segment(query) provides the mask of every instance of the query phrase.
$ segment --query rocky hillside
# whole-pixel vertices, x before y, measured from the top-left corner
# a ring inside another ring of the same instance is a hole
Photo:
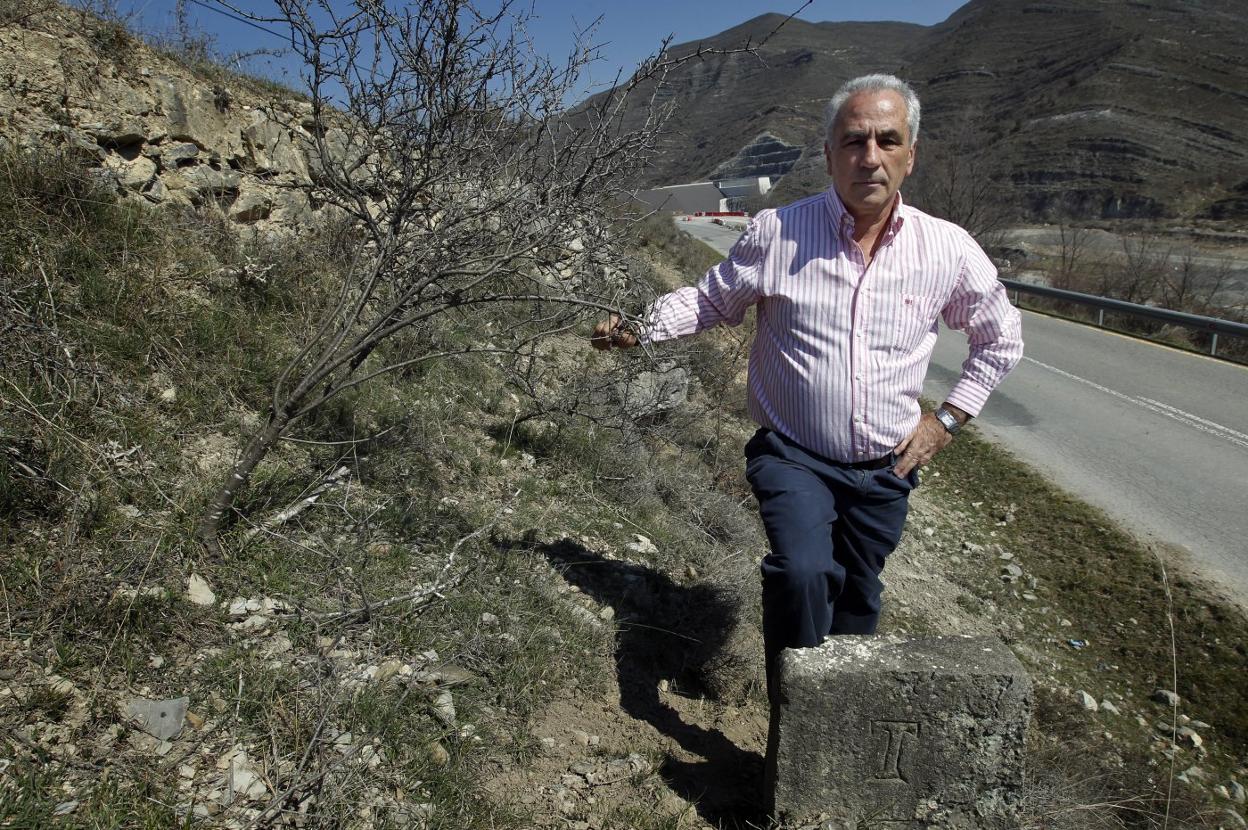
[[[948,133],[967,112],[979,113],[985,132],[1002,132],[997,148],[1012,169],[1007,178],[1033,213],[1055,206],[1083,215],[1113,217],[1206,215],[1226,194],[1226,188],[1248,179],[1248,155],[1239,139],[1248,127],[1244,90],[1248,87],[1248,5],[1232,0],[1121,3],[1068,0],[1061,2],[973,2],[931,33],[929,42],[901,70],[906,76],[923,80],[935,134]]]
[[[915,82],[925,103],[924,138],[964,145],[966,133],[979,137],[1022,214],[1036,216],[1051,212],[1101,218],[1160,217],[1235,219],[1245,215],[1242,188],[1248,180],[1248,155],[1239,139],[1248,127],[1244,90],[1248,88],[1248,6],[1235,0],[1155,0],[1127,3],[1109,0],[972,0],[944,23],[928,28],[894,24],[790,24],[754,58],[738,55],[696,63],[676,84],[672,93],[682,106],[673,123],[681,136],[647,183],[695,180],[706,177],[765,130],[783,141],[806,146],[805,154],[775,195],[782,200],[825,186],[819,150],[821,107],[837,84],[849,76],[882,68]],[[743,32],[765,33],[779,18],[770,14],[702,42],[709,47],[735,42]],[[696,44],[683,44],[675,52],[690,51]]]
[[[0,18],[0,144],[21,148],[68,147],[96,166],[119,192],[139,202],[196,207],[216,203],[233,223],[244,226],[281,227],[298,223],[316,212],[302,188],[313,178],[314,165],[309,132],[311,105],[290,91],[207,66],[195,71],[170,55],[154,50],[116,25],[102,23],[70,9],[51,6],[36,13]]]

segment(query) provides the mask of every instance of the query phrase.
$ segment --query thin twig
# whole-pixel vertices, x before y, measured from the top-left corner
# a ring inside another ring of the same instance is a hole
[[[238,723],[240,716],[241,700],[244,684],[244,679],[242,670],[240,669],[238,676],[238,680],[236,696],[236,705],[234,715],[235,723]]]
[[[375,441],[398,428],[403,424],[395,424],[371,436],[361,439],[353,439],[338,441],[320,441],[296,438],[289,436],[283,436],[281,440],[292,443],[320,446],[349,446],[354,448],[359,445]]]
[[[342,466],[326,477],[322,483],[310,493],[293,504],[269,517],[259,524],[248,529],[243,535],[244,540],[249,540],[263,530],[271,530],[289,521],[315,504],[323,494],[337,485],[350,476],[351,470],[347,466]]]
[[[269,815],[272,811],[274,817],[280,812],[281,808],[296,791],[318,779],[313,779],[307,783],[298,779],[305,770],[331,711],[331,707],[327,705],[323,709],[313,734],[309,740],[298,766],[294,774],[295,782],[279,795],[275,796],[254,820],[250,826],[255,827],[263,823],[269,823],[272,819]],[[321,775],[322,776],[330,770],[326,769]]]
[[[4,580],[2,572],[0,575],[0,590],[3,594],[5,606],[6,620],[8,631],[8,636],[11,640],[13,636],[13,624],[11,610],[7,590],[7,586]]]
[[[702,644],[702,640],[668,629],[657,626],[639,623],[634,621],[622,621],[617,623],[618,629],[639,628],[644,628],[677,637],[696,644]]]
[[[117,643],[125,626],[130,618],[130,613],[135,603],[141,594],[145,581],[156,554],[162,545],[159,539],[151,550],[134,591],[130,597],[125,612],[121,617],[113,636],[99,664],[97,674],[103,678],[103,669],[108,663],[113,650]],[[88,705],[94,701],[95,693],[94,687]]]
[[[1162,830],[1167,830],[1170,816],[1175,777],[1175,768],[1177,756],[1178,701],[1178,678],[1177,643],[1173,615],[1173,597],[1168,579],[1167,570],[1159,552],[1154,548],[1154,553],[1161,573],[1166,603],[1166,620],[1169,632],[1171,665],[1171,690],[1174,694],[1171,719],[1171,748],[1166,800],[1162,826]]]
[[[353,744],[335,760],[309,779],[298,781],[277,797],[248,825],[248,829],[270,825],[281,812],[281,806],[295,794],[312,786],[348,762],[366,746],[371,745],[371,738],[366,734]],[[397,708],[403,703],[414,688],[410,685],[406,687],[394,707]],[[377,735],[384,734],[384,728]]]

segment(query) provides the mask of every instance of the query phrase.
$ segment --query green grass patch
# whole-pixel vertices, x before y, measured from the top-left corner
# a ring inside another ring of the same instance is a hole
[[[1037,584],[1038,602],[1021,601],[997,577],[1000,561],[981,568],[971,587],[1028,620],[1029,630],[1019,639],[1044,647],[1044,655],[1058,660],[1070,688],[1109,686],[1117,688],[1142,705],[1156,688],[1173,688],[1172,663],[1177,659],[1178,693],[1185,699],[1181,710],[1212,725],[1232,754],[1248,752],[1248,671],[1248,623],[1241,615],[1210,600],[1203,588],[1171,571],[1164,580],[1159,554],[1114,524],[1104,513],[1072,497],[970,430],[934,460],[925,486],[969,512],[966,537],[1014,552]],[[1172,656],[1168,618],[1173,618],[1175,651]],[[1086,648],[1071,648],[1067,640],[1088,641]],[[1062,618],[1073,622],[1073,627],[1061,627]]]
[[[0,778],[0,826],[18,828],[64,828],[68,830],[102,830],[106,828],[132,828],[136,830],[165,830],[192,826],[163,802],[164,792],[158,776],[118,780],[105,777],[86,791],[70,795],[62,788],[63,780],[53,771],[30,766],[18,773]]]

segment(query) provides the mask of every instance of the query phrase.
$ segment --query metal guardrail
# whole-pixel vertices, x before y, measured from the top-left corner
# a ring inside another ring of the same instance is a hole
[[[1184,326],[1211,333],[1210,355],[1217,356],[1218,334],[1248,338],[1248,324],[1230,321],[1133,303],[1001,278],[1002,284],[1015,295],[1015,304],[1019,303],[1017,294],[1026,293],[1092,307],[1098,310],[1098,326],[1104,326],[1104,314],[1107,310]]]

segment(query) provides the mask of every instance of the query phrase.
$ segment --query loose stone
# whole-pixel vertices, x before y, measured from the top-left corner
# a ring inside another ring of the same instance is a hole
[[[456,722],[456,711],[453,700],[452,694],[448,691],[442,691],[435,698],[432,704],[433,713],[443,724],[449,727],[454,727]]]
[[[208,583],[203,578],[196,574],[192,574],[188,580],[187,598],[192,603],[201,606],[211,606],[215,604],[216,598]]]
[[[1180,741],[1186,742],[1195,747],[1200,747],[1203,743],[1203,738],[1192,728],[1185,726],[1178,729],[1177,736]]]
[[[1178,705],[1180,701],[1180,696],[1173,691],[1160,688],[1154,691],[1151,699],[1155,702],[1161,703],[1167,706],[1173,707]]]

